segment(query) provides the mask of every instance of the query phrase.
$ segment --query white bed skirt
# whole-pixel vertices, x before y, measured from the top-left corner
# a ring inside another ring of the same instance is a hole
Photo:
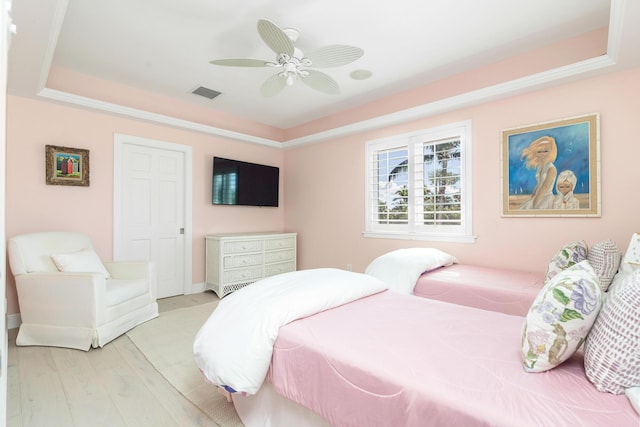
[[[256,395],[246,396],[238,396],[234,394],[232,398],[237,412],[245,427],[271,427],[294,426],[317,427],[330,427],[331,425],[323,418],[314,412],[276,393],[269,382],[266,380]]]

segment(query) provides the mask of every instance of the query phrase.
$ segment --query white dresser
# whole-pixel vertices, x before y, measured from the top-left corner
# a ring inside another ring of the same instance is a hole
[[[221,298],[230,293],[265,277],[296,270],[296,233],[277,233],[217,234],[206,235],[206,289],[211,289]]]

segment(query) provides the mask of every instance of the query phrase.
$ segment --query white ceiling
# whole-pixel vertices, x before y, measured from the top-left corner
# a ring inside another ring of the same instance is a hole
[[[32,96],[43,90],[50,67],[60,67],[204,106],[284,129],[438,80],[607,26],[613,3],[624,10],[632,0],[449,0],[445,1],[425,0],[366,1],[362,0],[179,0],[14,0],[13,15],[18,31],[12,42],[9,60],[9,93]],[[365,55],[353,63],[339,68],[322,69],[339,83],[342,94],[334,96],[318,92],[298,82],[272,98],[261,97],[259,89],[262,82],[277,71],[270,68],[232,68],[208,64],[211,59],[238,57],[273,60],[275,55],[264,43],[257,32],[256,23],[261,18],[269,19],[283,28],[294,27],[301,33],[295,45],[304,51],[329,44],[348,44],[364,49]],[[223,93],[211,101],[191,94],[192,90],[201,85]],[[357,69],[371,70],[372,78],[354,81],[348,74]],[[640,52],[636,38],[630,52]]]

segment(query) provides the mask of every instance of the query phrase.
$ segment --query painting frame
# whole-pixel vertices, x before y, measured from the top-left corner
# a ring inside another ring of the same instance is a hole
[[[502,182],[501,213],[503,217],[601,217],[601,209],[599,112],[590,114],[503,130],[501,141],[501,174]]]
[[[89,150],[52,145],[45,145],[45,180],[47,185],[86,186],[90,186],[90,173]]]

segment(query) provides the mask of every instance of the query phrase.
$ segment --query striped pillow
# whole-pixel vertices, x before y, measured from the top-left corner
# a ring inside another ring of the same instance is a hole
[[[588,250],[587,259],[599,278],[601,290],[606,293],[620,265],[622,255],[617,246],[613,241],[609,240],[596,243]]]
[[[599,391],[617,394],[624,393],[626,388],[640,386],[640,271],[636,271],[609,292],[599,315],[586,339],[584,359],[586,375]]]

